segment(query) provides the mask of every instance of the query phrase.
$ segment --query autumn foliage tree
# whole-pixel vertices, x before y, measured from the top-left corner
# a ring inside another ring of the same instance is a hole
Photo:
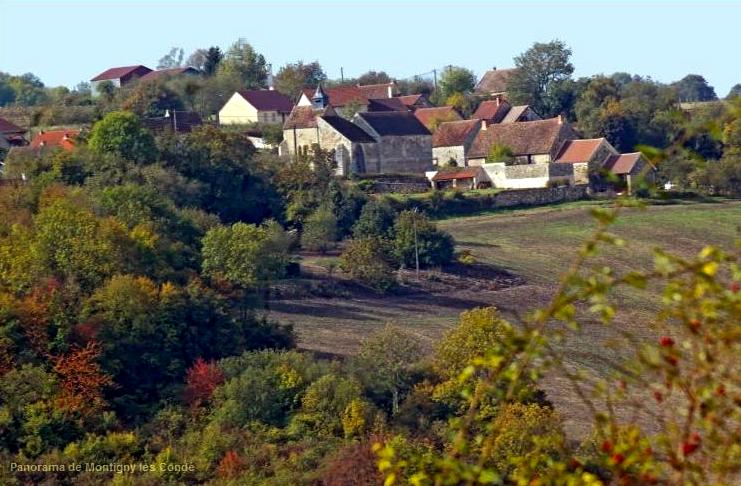
[[[184,393],[185,402],[194,408],[198,408],[210,400],[217,387],[224,383],[225,379],[224,373],[220,369],[216,363],[208,362],[199,357],[188,370],[186,377],[186,387]]]
[[[114,385],[111,377],[103,372],[97,361],[101,355],[100,347],[96,341],[90,341],[83,347],[73,347],[69,353],[55,359],[54,370],[60,380],[60,392],[57,398],[57,406],[67,412],[77,412],[85,416],[89,416],[99,412],[105,408],[107,404],[104,398],[104,390]]]

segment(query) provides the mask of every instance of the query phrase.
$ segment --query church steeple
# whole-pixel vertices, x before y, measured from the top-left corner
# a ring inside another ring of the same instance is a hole
[[[314,94],[312,98],[312,105],[314,109],[322,109],[326,107],[328,103],[328,97],[322,88],[320,83],[319,83]]]

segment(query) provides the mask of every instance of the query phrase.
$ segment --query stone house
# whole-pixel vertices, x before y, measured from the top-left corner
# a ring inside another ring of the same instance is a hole
[[[317,107],[319,99],[324,106],[330,105],[339,112],[352,111],[344,114],[351,116],[357,111],[367,111],[370,99],[376,100],[392,98],[396,92],[396,86],[394,82],[390,83],[367,85],[348,85],[325,88],[318,84],[316,89],[309,88],[303,89],[296,106],[312,106]]]
[[[618,151],[604,138],[598,138],[596,139],[568,140],[563,143],[555,160],[555,163],[564,164],[571,164],[573,168],[575,184],[589,184],[590,180],[590,176],[597,174],[610,156],[617,155]]]
[[[357,113],[353,118],[353,123],[358,126],[371,136],[376,141],[375,152],[377,156],[375,164],[366,156],[365,171],[371,173],[412,173],[421,174],[432,168],[432,135],[422,123],[416,118],[414,114],[395,111],[388,112],[373,112]]]
[[[469,190],[479,188],[482,182],[488,182],[488,179],[481,167],[469,167],[458,170],[450,171],[442,171],[436,172],[434,176],[430,179],[433,189],[444,189],[449,187],[460,188]]]
[[[433,163],[437,166],[444,166],[448,165],[450,161],[454,161],[457,167],[468,167],[468,152],[484,122],[477,120],[461,120],[456,121],[441,123],[433,135],[432,140]]]
[[[234,93],[220,110],[218,116],[220,125],[228,125],[258,123],[271,124],[284,123],[287,117],[291,112],[293,105],[288,97],[274,90],[242,90]]]
[[[141,81],[152,81],[162,79],[166,79],[179,76],[194,77],[198,76],[202,73],[198,69],[186,66],[187,67],[181,67],[157,70],[150,72],[140,77]]]
[[[482,125],[472,144],[468,154],[468,165],[481,165],[486,163],[486,158],[494,145],[506,147],[511,150],[515,159],[515,164],[547,164],[555,161],[558,152],[566,141],[577,139],[578,135],[561,116],[551,119],[502,124]]]
[[[91,84],[91,93],[94,97],[100,94],[100,85],[106,82],[111,82],[116,88],[123,86],[144,76],[153,71],[149,68],[142,65],[128,66],[111,68],[101,73],[90,80]]]
[[[324,115],[337,115],[334,109],[330,107],[315,108],[311,106],[294,106],[283,126],[283,140],[279,147],[279,154],[284,155],[294,155],[300,153],[304,154],[308,153],[314,145],[320,143],[320,138],[317,117]]]
[[[12,147],[24,146],[28,143],[25,138],[26,130],[3,118],[0,118],[0,149],[8,149]]]
[[[443,106],[441,107],[419,108],[414,111],[414,115],[426,128],[432,132],[434,132],[439,125],[445,122],[463,120],[463,118],[455,108],[451,106]]]
[[[643,157],[639,151],[634,153],[616,154],[610,155],[604,164],[604,169],[617,176],[620,181],[617,188],[627,190],[628,194],[631,194],[637,183],[641,179],[648,183],[655,183],[656,167]]]
[[[507,69],[498,69],[494,66],[492,70],[486,71],[482,77],[474,87],[474,92],[481,95],[498,96],[506,96],[508,83],[511,76],[517,72],[517,68]]]
[[[334,158],[336,166],[336,175],[345,176],[355,173],[361,174],[369,172],[368,168],[378,167],[378,147],[374,138],[357,125],[346,119],[336,115],[326,115],[317,117],[317,125],[319,137],[319,145],[322,149],[334,151]]]

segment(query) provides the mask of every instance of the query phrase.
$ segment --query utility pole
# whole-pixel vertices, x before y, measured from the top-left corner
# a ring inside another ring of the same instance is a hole
[[[434,90],[437,91],[437,70],[435,69],[433,69],[434,83]]]
[[[343,67],[340,68],[341,72],[341,83],[344,84],[344,71]]]
[[[415,252],[416,278],[419,282],[420,274],[419,276],[420,271],[419,256],[418,246],[417,225],[417,221],[418,209],[416,206],[413,210],[413,226],[414,230]]]

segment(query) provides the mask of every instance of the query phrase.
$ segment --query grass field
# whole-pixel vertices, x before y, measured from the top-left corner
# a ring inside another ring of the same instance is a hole
[[[429,346],[454,324],[459,313],[471,307],[493,305],[513,319],[546,303],[556,287],[559,277],[567,268],[581,242],[591,234],[594,224],[588,213],[590,207],[608,204],[603,202],[577,202],[554,206],[516,210],[505,210],[477,216],[452,218],[438,222],[439,227],[453,234],[459,249],[469,249],[478,261],[491,270],[491,277],[470,279],[438,274],[434,280],[448,283],[422,286],[417,291],[398,296],[380,297],[368,292],[348,290],[339,298],[326,298],[313,296],[283,299],[273,303],[270,317],[281,322],[293,322],[299,337],[299,346],[304,349],[340,355],[353,353],[360,341],[389,322],[402,326]],[[625,210],[613,227],[613,232],[627,241],[626,246],[609,250],[595,262],[619,270],[649,268],[652,261],[652,250],[657,247],[685,256],[693,254],[709,243],[731,249],[741,223],[741,201],[721,201],[710,203],[687,203]],[[601,374],[604,360],[617,352],[607,344],[614,341],[614,333],[602,326],[587,327],[585,335],[577,342],[566,344],[573,366]],[[646,295],[622,292],[619,296],[624,310],[614,324],[640,335],[651,333],[647,317],[653,305]],[[565,385],[555,378],[546,382],[546,390],[555,403],[569,404],[567,417],[577,421],[582,411],[571,405],[573,399],[565,390]]]

